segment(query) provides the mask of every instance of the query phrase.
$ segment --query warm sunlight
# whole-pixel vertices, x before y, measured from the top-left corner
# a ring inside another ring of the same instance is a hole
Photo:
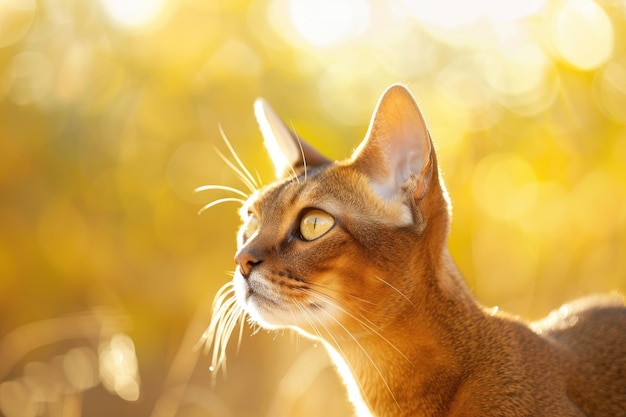
[[[323,47],[336,45],[353,39],[364,32],[369,22],[370,9],[366,0],[321,0],[317,1],[299,0],[289,0],[288,6],[291,18],[298,33],[313,45]]]
[[[453,28],[469,24],[484,18],[496,22],[505,22],[521,18],[535,13],[543,6],[544,0],[529,0],[525,1],[511,0],[443,0],[439,1],[417,0],[404,0],[404,4],[414,18],[426,24],[441,28]]]
[[[35,0],[0,0],[0,48],[8,46],[20,40],[27,32],[31,26],[36,14],[37,6]]]
[[[276,177],[253,109],[256,98],[263,97],[294,133],[333,161],[348,157],[366,133],[370,116],[382,91],[392,83],[404,84],[414,94],[428,127],[453,208],[449,250],[479,301],[533,320],[564,301],[586,293],[626,291],[626,93],[626,0],[0,0],[0,415],[5,417],[102,416],[138,415],[156,417],[257,416],[340,417],[353,414],[342,383],[330,365],[296,360],[311,347],[305,338],[296,350],[289,332],[269,335],[244,323],[239,352],[236,339],[222,340],[227,362],[228,377],[211,370],[213,357],[192,349],[211,322],[212,298],[234,274],[241,199]],[[219,154],[234,161],[233,151],[251,174],[237,174]],[[304,216],[291,222],[298,228]]]
[[[133,341],[126,334],[116,334],[111,339],[100,344],[99,353],[100,376],[105,387],[110,391],[115,393],[124,400],[131,401],[135,401],[139,398],[140,388],[137,359],[135,353],[135,347]]]
[[[591,0],[568,0],[562,7],[558,13],[554,28],[554,41],[559,52],[567,62],[581,69],[586,70],[596,68],[605,63],[612,56],[614,40],[614,30],[611,21],[605,11],[596,3]]]
[[[123,26],[136,27],[147,25],[156,19],[162,10],[167,0],[100,0],[105,9],[114,20]]]
[[[503,220],[518,219],[526,213],[534,204],[536,196],[536,177],[531,166],[521,158],[513,154],[492,154],[479,162],[476,166],[473,181],[473,188],[476,204],[495,218]]]

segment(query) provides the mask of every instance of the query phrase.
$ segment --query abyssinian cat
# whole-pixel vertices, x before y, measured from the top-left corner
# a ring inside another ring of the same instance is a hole
[[[366,137],[349,158],[335,163],[325,158],[288,129],[263,99],[255,102],[255,112],[276,169],[278,181],[256,190],[243,203],[234,278],[216,296],[213,319],[206,335],[213,346],[213,365],[223,365],[226,343],[238,321],[247,314],[251,321],[267,329],[289,328],[323,343],[344,380],[358,416],[595,416],[626,416],[626,310],[621,295],[590,297],[564,305],[539,322],[529,323],[482,307],[471,294],[446,247],[450,220],[450,205],[438,168],[437,159],[425,121],[412,95],[403,85],[393,85],[384,92],[375,110]]]

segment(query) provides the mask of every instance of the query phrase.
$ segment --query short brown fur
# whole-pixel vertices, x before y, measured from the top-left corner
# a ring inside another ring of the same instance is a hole
[[[359,415],[390,416],[506,416],[606,417],[626,416],[626,312],[621,295],[586,298],[561,307],[541,322],[528,324],[516,318],[481,307],[470,292],[446,248],[450,219],[447,195],[438,170],[436,155],[420,111],[406,88],[396,85],[385,92],[375,112],[367,137],[351,158],[337,163],[329,162],[307,146],[302,159],[289,161],[294,168],[292,175],[264,188],[249,199],[242,210],[244,221],[236,261],[238,266],[234,281],[238,301],[255,321],[268,328],[288,327],[324,342],[343,375]],[[334,227],[310,242],[298,235],[300,222],[311,207],[332,215]],[[249,237],[245,231],[253,216],[255,224]],[[307,155],[316,163],[306,166]]]

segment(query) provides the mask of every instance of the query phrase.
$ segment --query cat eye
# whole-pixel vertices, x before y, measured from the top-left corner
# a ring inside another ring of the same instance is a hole
[[[258,219],[252,214],[250,214],[244,225],[244,239],[249,239],[258,230],[259,224]]]
[[[307,212],[302,219],[300,225],[300,234],[303,239],[309,241],[317,239],[325,234],[334,226],[335,222],[334,218],[326,212],[315,209]]]

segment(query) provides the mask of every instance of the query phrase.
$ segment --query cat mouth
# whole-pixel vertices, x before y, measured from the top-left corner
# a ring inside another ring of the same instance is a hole
[[[275,308],[280,307],[281,303],[270,296],[268,296],[267,291],[265,291],[263,287],[248,282],[246,286],[245,300],[247,304],[252,302],[268,304]]]
[[[245,308],[248,304],[260,300],[260,301],[272,304],[273,306],[277,306],[281,304],[278,299],[276,292],[267,284],[265,282],[266,280],[256,272],[245,278],[238,270],[234,278],[237,284],[236,288],[240,293],[241,301],[245,302],[242,306]]]
[[[305,299],[297,299],[286,293],[284,287],[275,280],[269,279],[259,272],[254,271],[246,278],[237,270],[234,277],[236,297],[241,307],[245,309],[252,319],[262,326],[269,329],[279,327],[298,326],[307,322],[311,319],[303,316],[307,316],[306,311],[311,312],[323,310],[325,308],[321,303]]]
[[[281,297],[277,290],[272,288],[272,284],[265,279],[260,273],[254,272],[245,278],[238,270],[234,277],[235,287],[235,291],[239,304],[250,314],[253,319],[261,324],[267,324],[274,325],[272,318],[278,310],[286,310],[285,307],[288,302]]]

